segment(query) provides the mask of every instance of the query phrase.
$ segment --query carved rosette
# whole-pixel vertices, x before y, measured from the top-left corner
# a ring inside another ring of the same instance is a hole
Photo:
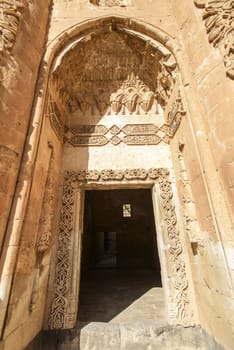
[[[0,3],[0,53],[4,53],[10,50],[14,46],[16,39],[17,32],[20,21],[21,14],[20,10],[24,7],[22,1],[20,0],[1,0]]]
[[[209,42],[213,44],[214,47],[220,47],[224,52],[224,64],[226,68],[227,77],[228,76],[232,79],[234,79],[234,13],[234,4],[233,0],[194,0],[195,5],[199,8],[203,9],[203,20],[204,20]]]
[[[72,254],[72,236],[74,232],[74,208],[76,192],[76,188],[79,184],[90,183],[126,181],[126,182],[139,181],[159,182],[160,193],[164,215],[164,220],[166,227],[167,239],[169,243],[169,247],[168,251],[170,258],[170,265],[173,272],[173,281],[172,285],[173,305],[176,313],[172,322],[185,326],[189,326],[193,325],[191,308],[189,304],[188,291],[188,283],[183,255],[183,251],[177,226],[177,221],[171,185],[169,178],[169,170],[162,168],[157,169],[141,169],[111,170],[113,169],[99,171],[95,170],[91,171],[69,171],[65,173],[60,220],[60,230],[58,240],[57,258],[55,274],[55,291],[50,310],[49,325],[49,329],[58,329],[69,328],[71,324],[71,315],[68,310],[69,306],[69,290],[71,282]],[[72,320],[75,323],[77,315],[73,314],[74,320]]]

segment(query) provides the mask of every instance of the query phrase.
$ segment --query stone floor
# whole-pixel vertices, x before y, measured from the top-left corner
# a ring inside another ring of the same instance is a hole
[[[78,317],[79,323],[99,322],[120,323],[127,323],[136,322],[144,320],[154,321],[160,325],[166,324],[166,312],[164,296],[164,291],[161,285],[160,275],[157,279],[156,271],[148,269],[96,269],[88,272],[84,275],[81,281],[81,286]]]
[[[95,269],[84,275],[81,281],[80,304],[78,316],[78,322],[76,328],[65,330],[44,332],[33,341],[26,350],[147,350],[224,350],[210,337],[199,327],[186,328],[168,325],[165,308],[164,293],[160,280],[156,278],[156,272],[151,270],[137,270]]]

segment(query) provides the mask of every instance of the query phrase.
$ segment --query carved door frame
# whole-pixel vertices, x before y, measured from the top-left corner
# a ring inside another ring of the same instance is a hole
[[[72,328],[76,325],[78,304],[80,276],[81,242],[83,228],[84,192],[86,189],[111,188],[152,188],[152,192],[156,229],[157,233],[162,241],[159,245],[159,253],[162,271],[162,276],[163,284],[167,292],[168,318],[169,323],[187,327],[193,325],[193,314],[189,298],[190,294],[182,245],[178,228],[177,220],[169,171],[163,168],[156,169],[138,169],[90,171],[65,171],[64,178],[60,215],[58,242],[56,254],[56,259],[55,274],[52,285],[52,299],[46,328],[53,329],[65,329]],[[78,211],[79,215],[75,215]]]

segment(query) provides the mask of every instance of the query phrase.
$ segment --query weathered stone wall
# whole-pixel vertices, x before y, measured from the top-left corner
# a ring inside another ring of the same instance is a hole
[[[49,5],[50,1],[46,0],[43,5],[40,2],[12,1],[12,5],[7,5],[4,0],[0,5],[0,12],[5,18],[1,24],[1,28],[5,34],[1,34],[0,57],[0,78],[1,82],[0,89],[1,100],[0,121],[1,125],[0,136],[0,155],[1,159],[0,168],[1,182],[0,195],[1,207],[0,230],[0,247],[3,240],[12,199],[14,192],[16,179],[21,159],[29,121],[37,78],[38,70],[44,45],[47,26]],[[11,15],[7,16],[9,10],[11,11]],[[12,27],[12,33],[8,28]]]
[[[24,323],[27,317],[24,307],[27,302],[22,295],[29,283],[28,267],[30,263],[28,252],[33,251],[31,237],[33,227],[30,228],[27,245],[24,263],[20,268],[22,273],[16,284],[12,285],[12,281],[20,239],[24,240],[23,236],[17,235],[17,229],[22,223],[24,218],[17,209],[17,200],[21,200],[24,195],[24,185],[28,178],[20,176],[22,180],[18,180],[18,191],[13,201],[16,188],[16,183],[23,156],[26,137],[33,133],[33,128],[29,128],[29,123],[38,74],[46,37],[50,1],[0,1],[0,15],[1,19],[0,28],[0,93],[1,97],[0,112],[0,195],[1,208],[0,229],[0,245],[2,249],[1,260],[1,331],[3,339],[2,346],[7,349],[22,349],[40,329],[38,324],[32,327],[32,323]],[[15,302],[12,303],[7,316],[6,311],[9,300],[10,290],[13,290],[21,310],[20,316],[18,318]],[[31,146],[29,143],[25,152],[24,163],[29,159]],[[8,328],[10,318],[15,324]],[[39,185],[43,185],[43,178]],[[18,259],[21,260],[21,252]],[[3,326],[5,326],[2,334]]]
[[[172,155],[177,174],[178,186],[180,193],[187,238],[191,245],[190,253],[193,280],[196,288],[197,302],[200,308],[200,319],[203,326],[218,339],[222,341],[227,349],[231,349],[233,342],[233,253],[233,147],[234,143],[232,114],[234,104],[233,95],[233,81],[230,77],[231,70],[227,71],[224,62],[224,55],[221,47],[214,48],[209,42],[202,16],[204,9],[199,9],[193,2],[181,1],[172,2],[173,8],[179,31],[178,36],[182,50],[181,68],[188,112],[188,119],[182,121],[180,129],[172,143]],[[213,26],[209,39],[213,37],[213,31],[219,32],[220,28]],[[220,8],[218,14],[224,11]],[[200,8],[204,2],[200,1]]]

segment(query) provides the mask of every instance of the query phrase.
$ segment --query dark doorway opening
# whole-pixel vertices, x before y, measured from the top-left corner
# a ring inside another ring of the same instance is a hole
[[[84,322],[98,321],[107,322],[123,318],[127,321],[132,318],[137,321],[141,315],[143,310],[137,309],[136,301],[144,297],[145,304],[153,302],[155,307],[141,305],[140,308],[149,309],[146,318],[153,318],[152,310],[158,313],[155,317],[164,317],[164,300],[162,288],[160,265],[159,259],[151,193],[150,189],[123,189],[119,190],[87,190],[85,196],[84,228],[82,252],[80,294],[78,320]],[[153,301],[158,297],[158,305]]]

